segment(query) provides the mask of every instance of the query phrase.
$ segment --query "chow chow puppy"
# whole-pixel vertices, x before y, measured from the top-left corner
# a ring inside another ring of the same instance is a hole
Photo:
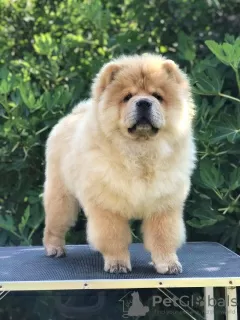
[[[44,190],[44,203],[46,215],[44,236],[43,240],[47,255],[59,257],[65,254],[65,234],[76,221],[79,205],[83,208],[87,218],[87,235],[89,243],[102,253],[104,260],[104,270],[112,273],[132,271],[128,247],[131,241],[130,219],[143,219],[142,227],[145,247],[150,251],[153,265],[158,273],[176,274],[183,270],[176,254],[177,250],[185,240],[185,228],[183,218],[184,204],[190,189],[190,179],[194,168],[195,158],[195,148],[192,129],[193,118],[195,109],[187,76],[174,62],[158,55],[146,54],[144,55],[123,56],[104,65],[95,79],[92,86],[91,99],[80,103],[54,127],[48,139],[46,149],[46,178]]]

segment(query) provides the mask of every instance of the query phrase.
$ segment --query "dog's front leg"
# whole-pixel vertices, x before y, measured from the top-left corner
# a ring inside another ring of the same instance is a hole
[[[144,241],[146,249],[150,251],[152,257],[152,261],[157,271],[162,274],[176,274],[182,272],[182,267],[179,261],[176,253],[178,248],[182,245],[185,240],[185,228],[182,215],[182,208],[177,210],[167,211],[159,213],[147,218],[143,221],[143,225]]]
[[[93,245],[97,250],[101,252],[104,258],[104,271],[112,273],[126,273],[131,271],[130,255],[129,252],[128,247],[131,241],[131,233],[129,224],[127,219],[122,217],[119,215],[112,212],[107,211],[97,207],[90,207],[92,208],[87,208],[86,212],[88,219],[87,231],[89,243]]]

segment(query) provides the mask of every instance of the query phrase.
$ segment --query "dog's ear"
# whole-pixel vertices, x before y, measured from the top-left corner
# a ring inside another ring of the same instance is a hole
[[[163,62],[162,66],[167,73],[170,78],[174,80],[179,84],[186,86],[188,82],[186,74],[182,71],[180,69],[178,65],[173,61],[169,59],[168,59]]]
[[[99,97],[105,90],[110,83],[114,80],[117,73],[120,69],[120,67],[117,63],[113,62],[111,62],[103,66],[99,73],[97,75],[93,83],[92,90],[93,95]]]

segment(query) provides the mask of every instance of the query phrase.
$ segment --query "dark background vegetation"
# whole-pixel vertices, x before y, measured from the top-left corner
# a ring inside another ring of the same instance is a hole
[[[81,99],[88,97],[91,80],[103,63],[120,54],[151,52],[163,54],[179,63],[187,72],[191,78],[197,106],[197,118],[195,124],[195,134],[198,147],[198,166],[194,174],[192,191],[187,203],[185,213],[189,241],[218,241],[239,253],[240,247],[240,195],[240,170],[239,166],[240,152],[240,82],[239,77],[240,49],[239,29],[240,13],[240,0],[221,1],[215,0],[123,0],[94,0],[90,1],[72,0],[61,1],[47,0],[0,0],[0,199],[0,245],[30,245],[41,244],[44,215],[42,203],[42,191],[44,175],[44,147],[48,133],[56,122],[63,116]],[[0,319],[55,319],[48,311],[43,317],[37,310],[33,315],[29,313],[23,314],[16,308],[0,309]],[[68,243],[85,243],[85,218],[81,212],[77,225],[67,236]],[[134,241],[140,241],[139,222],[132,222]],[[151,319],[156,319],[153,314]]]

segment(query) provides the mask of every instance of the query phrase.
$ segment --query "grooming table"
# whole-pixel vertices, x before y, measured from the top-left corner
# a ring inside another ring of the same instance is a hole
[[[240,257],[236,254],[218,243],[196,242],[185,244],[178,252],[179,259],[183,266],[183,273],[178,275],[161,275],[156,273],[153,267],[149,263],[151,259],[149,254],[144,249],[142,244],[132,244],[130,247],[132,266],[132,272],[128,274],[111,274],[103,272],[103,260],[101,254],[93,250],[87,245],[67,246],[67,257],[63,258],[50,258],[45,256],[43,247],[0,247],[0,291],[0,295],[8,291],[50,290],[97,289],[169,288],[186,287],[204,287],[205,298],[214,298],[213,287],[225,287],[226,299],[236,299],[237,294],[236,287],[240,285]],[[237,306],[226,303],[226,309],[227,319],[237,320]],[[205,309],[206,319],[214,319],[213,307],[209,305],[205,305]]]

